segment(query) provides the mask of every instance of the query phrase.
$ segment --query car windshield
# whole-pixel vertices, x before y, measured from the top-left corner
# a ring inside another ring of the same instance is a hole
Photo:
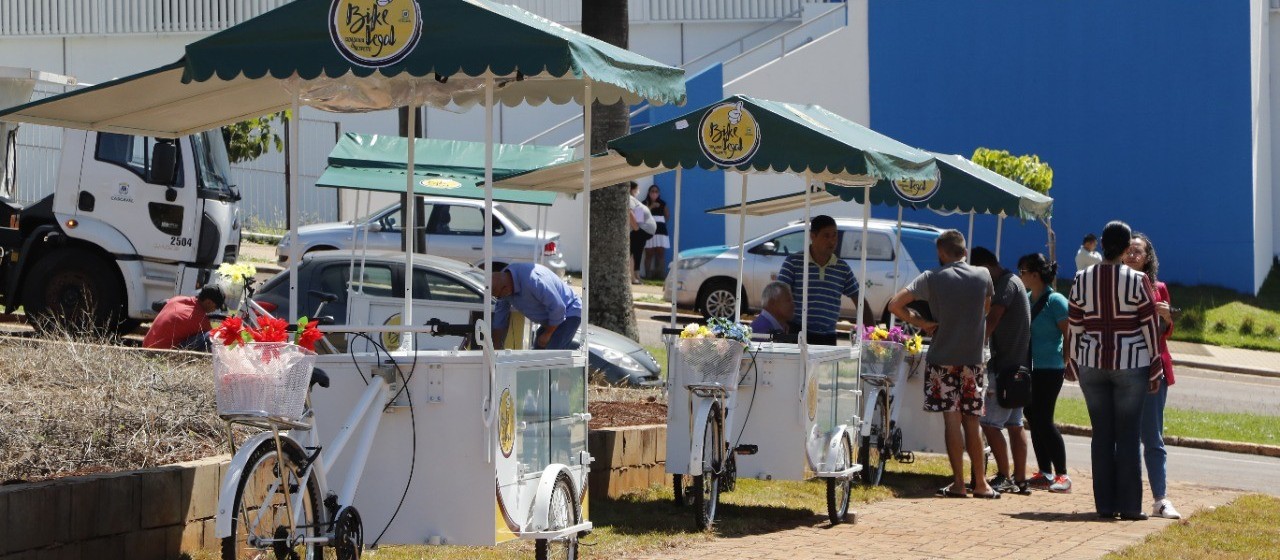
[[[357,221],[360,223],[364,223],[376,220],[385,213],[394,209],[398,213],[400,204],[396,202],[383,207],[373,212],[362,217]]]
[[[239,198],[231,181],[231,174],[229,160],[224,141],[220,129],[214,129],[190,136],[195,159],[199,188],[212,196],[222,198]]]
[[[508,210],[503,206],[495,203],[494,208],[495,213],[501,215],[517,229],[520,231],[529,231],[534,228],[524,221],[520,217]]]

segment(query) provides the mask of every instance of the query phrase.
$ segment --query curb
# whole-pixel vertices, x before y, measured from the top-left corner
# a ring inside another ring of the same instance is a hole
[[[1233,453],[1260,455],[1269,457],[1280,458],[1280,446],[1205,439],[1165,435],[1163,440],[1167,445]],[[1092,427],[1058,423],[1056,425],[1063,434],[1081,436],[1092,437]]]
[[[1178,358],[1174,358],[1174,364],[1181,366],[1222,372],[1252,375],[1268,377],[1280,377],[1280,370],[1225,364],[1216,362],[1202,361],[1192,359]]]

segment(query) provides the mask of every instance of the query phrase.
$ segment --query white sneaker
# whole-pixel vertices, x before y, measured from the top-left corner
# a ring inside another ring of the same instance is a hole
[[[1180,513],[1176,510],[1170,500],[1166,499],[1161,499],[1154,502],[1152,508],[1153,516],[1169,519],[1181,519],[1182,517]]]

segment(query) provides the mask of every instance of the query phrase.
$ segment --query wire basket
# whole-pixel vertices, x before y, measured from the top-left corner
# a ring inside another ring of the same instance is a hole
[[[299,421],[302,417],[309,381],[316,359],[315,353],[290,343],[249,343],[229,347],[219,344],[213,344],[215,394],[218,415],[225,419],[252,417],[280,418],[291,421]]]
[[[682,338],[677,341],[677,349],[680,357],[696,375],[692,378],[685,380],[691,383],[719,383],[729,388],[736,388],[736,381],[735,377],[739,370],[744,347],[743,343],[735,340],[722,338]]]
[[[887,341],[861,340],[861,361],[860,378],[870,382],[892,382],[902,366],[906,351],[905,346],[900,343]]]

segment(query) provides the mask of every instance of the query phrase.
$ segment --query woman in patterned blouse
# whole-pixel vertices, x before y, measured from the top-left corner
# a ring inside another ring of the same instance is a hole
[[[1163,373],[1157,330],[1157,316],[1153,284],[1146,275],[1120,263],[1133,235],[1127,224],[1114,220],[1107,225],[1102,235],[1103,261],[1077,273],[1070,292],[1068,317],[1070,358],[1066,363],[1066,380],[1079,380],[1093,428],[1091,451],[1095,508],[1099,518],[1139,520],[1148,518],[1141,508],[1142,490],[1139,438],[1144,395],[1158,390]]]

